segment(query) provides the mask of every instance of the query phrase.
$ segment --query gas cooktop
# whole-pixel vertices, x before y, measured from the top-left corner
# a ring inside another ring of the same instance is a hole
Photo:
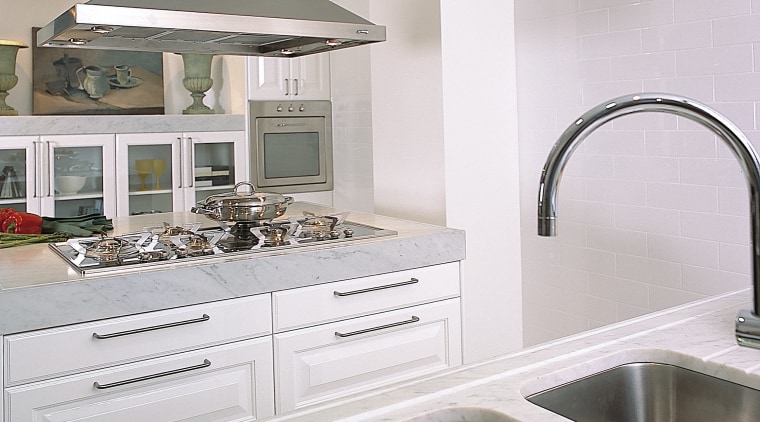
[[[347,213],[318,216],[311,214],[279,221],[275,220],[258,224],[239,222],[233,225],[221,223],[213,227],[202,227],[201,223],[176,226],[165,223],[160,227],[147,227],[138,232],[119,235],[70,239],[65,242],[53,243],[49,246],[72,267],[83,275],[87,274],[156,267],[163,264],[196,261],[200,261],[213,257],[242,257],[256,253],[311,246],[325,246],[375,237],[396,235],[397,232],[345,220]]]

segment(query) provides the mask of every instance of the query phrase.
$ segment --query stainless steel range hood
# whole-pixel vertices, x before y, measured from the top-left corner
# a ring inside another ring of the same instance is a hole
[[[377,42],[385,41],[385,27],[374,24],[327,0],[91,0],[81,4],[76,4],[37,32],[37,46],[186,53],[199,53],[283,57],[295,57]]]

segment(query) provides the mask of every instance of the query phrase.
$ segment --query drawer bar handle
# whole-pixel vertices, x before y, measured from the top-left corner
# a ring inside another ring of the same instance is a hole
[[[93,333],[92,336],[97,339],[106,339],[140,333],[150,331],[174,327],[202,322],[210,320],[210,315],[204,314],[199,318],[163,324],[118,332],[106,334]]]
[[[358,335],[381,330],[394,327],[415,323],[420,321],[420,318],[416,316],[412,316],[411,319],[403,321],[388,324],[376,327],[369,328],[346,333],[342,333],[337,331],[335,332],[335,336],[342,338]]]
[[[149,375],[124,380],[111,383],[101,384],[97,382],[93,384],[96,389],[107,389],[130,384],[177,374],[202,369],[211,366],[210,360],[204,358],[204,362],[200,364],[182,368],[167,371]]]
[[[385,285],[368,288],[363,289],[344,292],[334,291],[335,296],[341,297],[359,294],[381,290],[386,289],[408,285],[415,284],[420,281],[416,278],[411,278],[410,280],[402,282]]]

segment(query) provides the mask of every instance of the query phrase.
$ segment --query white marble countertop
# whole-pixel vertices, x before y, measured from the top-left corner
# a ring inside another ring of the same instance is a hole
[[[347,220],[398,232],[397,235],[302,247],[186,261],[178,260],[149,267],[123,270],[115,273],[100,273],[82,276],[45,244],[29,245],[1,250],[0,256],[0,335],[234,298],[462,260],[465,256],[465,236],[464,231],[351,211]],[[216,224],[203,216],[187,212],[151,214],[114,219],[115,234],[139,231],[144,227],[161,226],[164,221],[174,226],[201,221],[206,227]],[[309,203],[297,202],[289,207],[284,218],[308,211],[324,214],[342,211]]]
[[[751,307],[751,293],[745,290],[670,309],[530,348],[501,357],[334,401],[316,405],[272,418],[277,421],[397,421],[432,422],[444,420],[436,418],[431,412],[450,408],[489,409],[510,416],[511,420],[537,422],[567,421],[567,419],[528,402],[524,397],[609,368],[632,362],[659,362],[672,364],[760,389],[760,350],[738,347],[734,337],[734,321],[738,310]]]

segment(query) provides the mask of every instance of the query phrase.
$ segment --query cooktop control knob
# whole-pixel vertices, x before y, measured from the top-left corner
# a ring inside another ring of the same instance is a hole
[[[338,239],[340,235],[340,233],[336,230],[331,230],[329,233],[331,239]]]
[[[345,235],[345,237],[349,238],[353,236],[354,232],[354,230],[349,228],[347,228],[343,231]]]

